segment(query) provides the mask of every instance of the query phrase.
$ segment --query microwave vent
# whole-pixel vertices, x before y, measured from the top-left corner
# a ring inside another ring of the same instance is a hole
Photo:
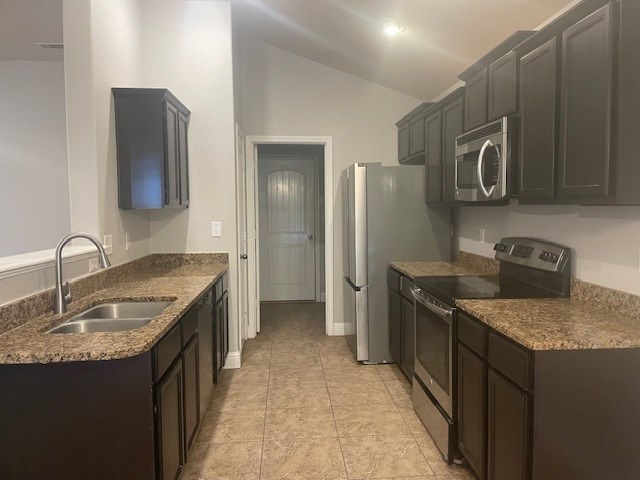
[[[460,136],[456,138],[456,145],[457,147],[471,142],[475,140],[499,133],[502,131],[503,126],[502,121],[498,121],[479,128],[472,131],[466,134]]]

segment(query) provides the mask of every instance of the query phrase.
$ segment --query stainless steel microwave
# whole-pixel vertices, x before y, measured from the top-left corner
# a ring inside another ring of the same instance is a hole
[[[493,201],[505,198],[510,192],[509,185],[513,174],[511,166],[515,160],[517,149],[517,117],[504,117],[500,119],[465,133],[456,138],[455,184],[455,200],[474,202]]]

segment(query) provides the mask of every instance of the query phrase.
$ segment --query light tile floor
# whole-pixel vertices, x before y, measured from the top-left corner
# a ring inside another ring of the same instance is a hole
[[[181,480],[246,479],[293,479],[316,480],[361,479],[466,480],[474,478],[468,469],[446,464],[412,408],[410,384],[395,365],[365,366],[356,362],[344,338],[325,336],[324,304],[312,303],[283,304],[262,304],[262,327],[259,336],[245,343],[242,369],[225,371],[205,414]]]

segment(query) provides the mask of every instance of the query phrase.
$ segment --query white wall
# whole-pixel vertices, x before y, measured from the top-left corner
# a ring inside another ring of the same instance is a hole
[[[63,61],[1,61],[0,67],[0,163],[2,170],[0,177],[0,214],[2,234],[0,238],[0,257],[47,249],[55,246],[59,239],[70,232],[69,188],[67,156],[64,69]]]
[[[355,77],[268,45],[243,39],[241,49],[243,122],[245,135],[316,136],[333,136],[333,144],[334,260],[334,323],[341,323],[343,318],[342,280],[342,210],[339,178],[343,169],[355,162],[381,162],[385,164],[397,164],[396,135],[395,122],[419,104],[421,100]]]
[[[113,235],[112,263],[117,264],[150,254],[150,223],[148,213],[118,210],[114,119],[114,113],[111,86],[144,86],[144,75],[142,49],[142,15],[140,0],[65,0],[63,5],[65,56],[65,73],[67,82],[68,141],[71,212],[71,226],[74,231],[86,231],[100,236]],[[125,232],[130,232],[132,243],[131,250],[125,250]]]
[[[167,87],[191,110],[189,133],[190,203],[188,210],[151,211],[151,250],[155,253],[168,252],[229,251],[230,270],[230,351],[240,350],[236,308],[237,257],[236,195],[233,79],[230,6],[228,2],[212,2],[173,0],[144,0],[143,4],[145,77],[147,86]],[[211,221],[222,221],[222,237],[211,238]]]
[[[571,206],[521,206],[513,199],[511,205],[502,207],[461,207],[457,209],[456,228],[460,249],[492,257],[491,245],[504,236],[530,236],[557,242],[572,248],[574,276],[585,281],[633,293],[640,294],[640,207],[593,207]],[[485,243],[480,242],[480,228],[485,228]]]

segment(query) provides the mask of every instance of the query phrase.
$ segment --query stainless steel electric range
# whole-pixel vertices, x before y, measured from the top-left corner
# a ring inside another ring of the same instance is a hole
[[[413,398],[414,408],[445,458],[449,463],[463,461],[457,445],[456,417],[457,399],[457,318],[455,299],[475,299],[548,298],[569,296],[571,272],[571,253],[569,248],[544,241],[527,238],[511,237],[504,238],[494,247],[496,259],[500,261],[500,275],[486,276],[460,276],[420,277],[415,280],[416,287],[413,291],[415,302],[415,372],[413,380]]]

